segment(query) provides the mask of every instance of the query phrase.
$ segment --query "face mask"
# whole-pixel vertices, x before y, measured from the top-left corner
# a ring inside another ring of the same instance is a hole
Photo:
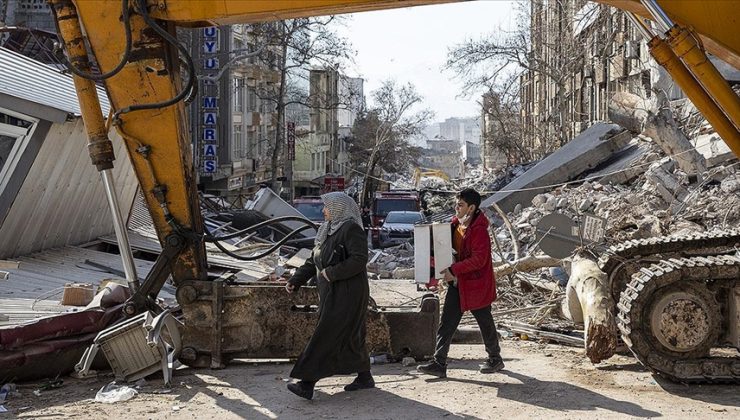
[[[459,219],[460,223],[464,224],[468,222],[471,218],[473,212],[469,210],[469,211],[460,218]]]

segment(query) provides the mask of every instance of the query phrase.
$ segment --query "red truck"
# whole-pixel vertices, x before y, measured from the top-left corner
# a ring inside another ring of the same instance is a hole
[[[380,247],[380,229],[389,211],[421,211],[421,205],[420,199],[418,191],[396,190],[394,191],[376,192],[371,205],[371,239],[373,247]]]

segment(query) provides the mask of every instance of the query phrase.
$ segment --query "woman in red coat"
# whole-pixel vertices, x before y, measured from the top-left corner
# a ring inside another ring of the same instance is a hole
[[[438,330],[434,357],[431,363],[418,366],[418,371],[442,378],[446,377],[447,357],[452,339],[464,312],[471,311],[479,326],[488,356],[486,361],[480,368],[480,373],[495,373],[504,368],[496,329],[491,312],[491,305],[496,297],[496,288],[492,265],[490,238],[488,232],[489,221],[480,209],[481,195],[473,189],[464,189],[456,196],[457,200],[455,208],[456,214],[452,221],[453,247],[456,251],[457,261],[444,271],[444,279],[449,286],[443,307],[440,325]]]

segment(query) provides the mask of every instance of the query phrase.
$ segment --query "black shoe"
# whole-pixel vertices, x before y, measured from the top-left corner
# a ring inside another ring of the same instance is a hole
[[[496,360],[487,360],[484,364],[480,365],[479,372],[485,374],[489,374],[498,372],[502,370],[505,366],[504,362],[500,359]]]
[[[361,379],[358,375],[353,382],[344,386],[344,391],[354,391],[362,389],[369,389],[375,387],[375,383],[373,377]]]
[[[287,384],[287,389],[293,393],[298,396],[306,399],[311,400],[313,396],[313,390],[314,392],[313,386],[307,384],[302,381],[295,383],[291,383]]]
[[[432,362],[418,366],[417,369],[420,372],[431,375],[441,378],[446,378],[446,365],[438,364],[436,361],[432,361]]]

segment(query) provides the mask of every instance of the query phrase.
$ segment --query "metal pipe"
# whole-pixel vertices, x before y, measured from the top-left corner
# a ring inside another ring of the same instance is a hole
[[[115,189],[111,169],[101,171],[101,176],[105,189],[112,215],[116,237],[123,264],[124,272],[131,291],[134,292],[139,288],[139,283],[132,253],[126,229],[120,209],[117,193]]]
[[[85,128],[88,136],[88,149],[92,162],[101,174],[106,193],[113,217],[113,222],[127,280],[133,292],[139,287],[131,251],[119,208],[118,198],[115,190],[111,171],[115,157],[98,96],[97,87],[93,81],[74,74],[73,78]],[[86,72],[90,70],[90,62],[83,39],[82,31],[79,17],[74,4],[71,0],[50,0],[55,19],[58,24],[59,34],[63,40],[65,49],[72,65]]]
[[[653,17],[655,21],[661,28],[665,33],[669,30],[674,26],[674,22],[670,18],[657,3],[655,0],[640,0],[642,4],[648,11]]]
[[[638,30],[644,38],[645,38],[646,42],[651,40],[656,35],[652,33],[652,31],[645,23],[642,18],[630,12],[626,12],[625,14],[627,17]]]
[[[673,51],[683,61],[694,76],[724,112],[733,123],[736,129],[740,130],[740,97],[735,93],[726,80],[709,59],[690,31],[677,24],[668,31],[666,39]]]

